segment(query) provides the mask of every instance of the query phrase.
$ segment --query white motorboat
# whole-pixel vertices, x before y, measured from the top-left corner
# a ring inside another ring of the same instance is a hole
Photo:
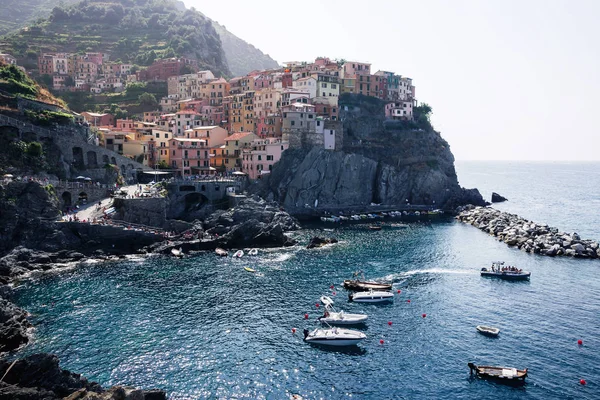
[[[253,256],[259,255],[258,254],[258,249],[254,248],[250,250],[249,249],[248,255]]]
[[[365,314],[357,314],[345,313],[342,309],[338,312],[333,306],[333,300],[327,296],[321,296],[320,300],[325,306],[325,310],[324,315],[318,318],[321,323],[332,325],[353,325],[362,324],[366,322],[369,317]]]
[[[318,328],[311,331],[304,329],[304,339],[307,343],[332,346],[352,346],[357,344],[366,338],[365,334],[358,331],[340,328],[333,328]]]
[[[393,293],[385,291],[378,291],[368,290],[370,291],[358,292],[349,294],[349,299],[350,301],[366,303],[372,303],[393,302],[394,298]]]
[[[171,249],[171,252],[173,256],[180,258],[184,255],[181,247],[178,249]]]
[[[492,336],[498,336],[500,329],[498,328],[487,326],[479,325],[477,326],[476,327],[477,331],[485,335]]]
[[[235,252],[232,257],[235,258],[241,258],[244,254],[243,250],[239,250]]]

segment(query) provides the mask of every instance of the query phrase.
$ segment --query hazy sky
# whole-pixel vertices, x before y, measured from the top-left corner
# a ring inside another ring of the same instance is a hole
[[[188,7],[194,7],[225,26],[230,31],[281,62],[294,60],[309,61],[319,56],[371,62],[373,70],[389,70],[413,78],[418,100],[433,106],[433,124],[448,141],[457,160],[600,160],[600,130],[593,119],[600,94],[600,0],[570,0],[496,0],[467,1],[463,0],[371,0],[367,1],[313,0],[308,2],[272,0],[233,0],[217,1],[183,0]]]

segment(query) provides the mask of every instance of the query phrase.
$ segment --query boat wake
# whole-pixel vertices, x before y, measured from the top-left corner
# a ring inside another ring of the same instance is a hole
[[[390,281],[395,282],[404,280],[409,277],[416,275],[423,274],[454,274],[475,275],[480,272],[475,270],[452,269],[434,268],[430,268],[432,269],[413,270],[390,274],[384,277],[376,279],[383,281]]]

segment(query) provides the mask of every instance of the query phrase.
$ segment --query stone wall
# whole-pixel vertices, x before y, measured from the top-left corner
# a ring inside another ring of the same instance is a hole
[[[168,198],[137,198],[131,199],[115,198],[113,204],[116,210],[116,214],[115,219],[121,220],[132,223],[161,228],[165,226],[167,216]]]

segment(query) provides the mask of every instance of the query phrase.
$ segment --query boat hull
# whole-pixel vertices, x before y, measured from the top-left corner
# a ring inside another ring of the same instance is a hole
[[[305,340],[307,343],[320,345],[331,346],[336,346],[340,347],[345,346],[352,346],[356,345],[364,339],[309,339],[311,338]]]
[[[349,300],[359,303],[380,303],[393,302],[394,297],[392,293],[386,292],[360,292],[349,295]]]
[[[471,373],[475,373],[479,378],[489,379],[504,383],[519,384],[523,384],[528,374],[528,369],[520,370],[515,368],[492,366],[477,366],[472,363],[468,363]]]
[[[363,314],[344,314],[340,317],[339,313],[331,313],[330,317],[320,317],[319,319],[321,323],[332,325],[354,325],[363,324],[367,322],[368,316]]]
[[[318,328],[309,333],[308,330],[305,330],[305,336],[304,340],[308,343],[329,346],[354,346],[367,337],[364,333],[357,331],[340,328],[330,329],[320,329]]]
[[[383,290],[392,290],[392,284],[384,283],[372,282],[353,280],[344,280],[343,285],[345,289],[355,291]]]
[[[501,272],[483,271],[480,272],[482,277],[490,277],[497,278],[505,280],[509,280],[518,281],[529,280],[531,274],[530,272],[518,273]]]
[[[484,335],[492,337],[497,337],[501,331],[497,328],[481,326],[477,326],[476,329],[478,332]]]

